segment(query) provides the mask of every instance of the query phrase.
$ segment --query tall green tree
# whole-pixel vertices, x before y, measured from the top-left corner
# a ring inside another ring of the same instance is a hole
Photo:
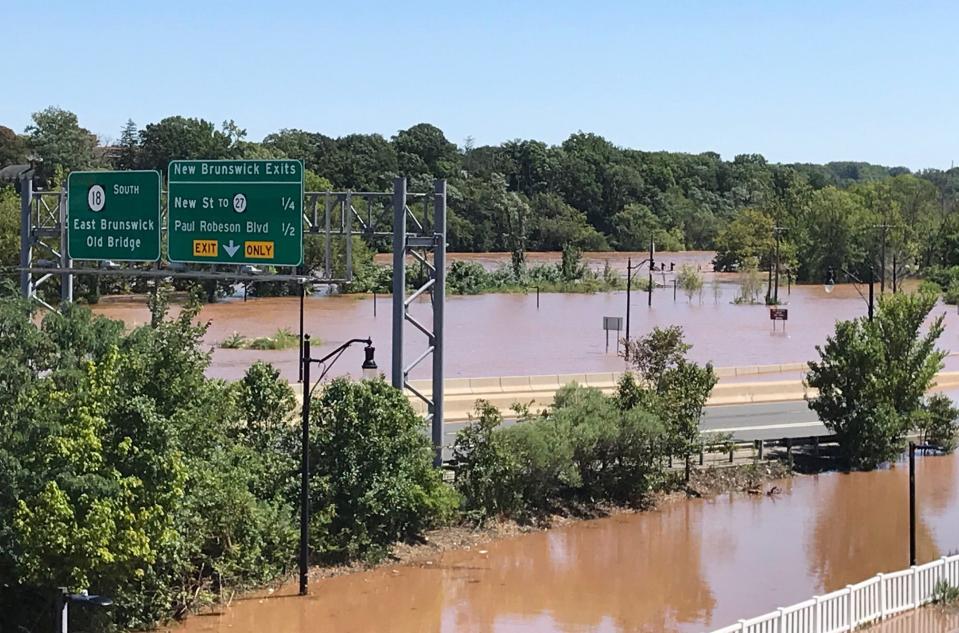
[[[932,385],[935,375],[943,366],[944,353],[935,346],[943,331],[944,314],[934,318],[927,328],[923,326],[936,302],[936,296],[927,293],[899,294],[883,296],[873,322],[863,318],[837,322],[835,332],[823,346],[817,346],[818,360],[809,362],[808,385],[818,390],[818,396],[809,401],[809,406],[838,438],[842,458],[849,467],[871,469],[894,457],[902,450],[905,436],[921,417],[924,394]]]
[[[700,425],[703,409],[710,394],[718,379],[711,363],[700,365],[687,359],[687,353],[692,347],[685,342],[682,328],[676,325],[665,328],[654,327],[646,336],[626,342],[623,353],[624,358],[634,367],[640,379],[641,388],[630,396],[632,403],[643,403],[658,415],[664,424],[670,454],[685,457],[687,462],[687,477],[689,472],[689,457],[700,443]]]
[[[176,159],[220,159],[239,158],[237,146],[237,142],[243,135],[237,136],[237,131],[229,127],[229,122],[224,123],[223,129],[218,130],[213,123],[202,119],[173,116],[154,123],[147,124],[140,134],[139,167],[143,169],[155,169],[165,175],[170,161]]]
[[[401,173],[408,175],[425,174],[435,178],[445,178],[455,174],[460,162],[459,151],[455,144],[447,140],[442,130],[428,123],[420,123],[398,133],[391,139],[397,155]]]
[[[5,126],[0,125],[0,168],[10,165],[23,163],[27,157],[26,153],[27,149],[25,141],[11,129]]]
[[[761,210],[752,207],[743,209],[729,225],[718,234],[716,241],[716,255],[714,259],[715,269],[721,271],[728,271],[742,268],[748,260],[755,259],[762,269],[768,267],[771,253],[775,250],[774,219]]]
[[[140,140],[139,131],[135,123],[132,119],[128,119],[121,133],[120,139],[118,143],[118,151],[114,160],[114,168],[122,170],[127,170],[136,169],[140,161],[139,153],[140,151]]]
[[[59,185],[53,181],[57,175],[64,176],[70,171],[90,169],[99,164],[97,153],[97,137],[88,130],[80,126],[76,115],[66,110],[52,106],[32,115],[33,123],[26,128],[28,149],[41,161],[37,168],[38,176],[49,183]]]

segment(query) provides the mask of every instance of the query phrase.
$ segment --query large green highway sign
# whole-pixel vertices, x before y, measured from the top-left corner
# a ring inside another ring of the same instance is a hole
[[[296,160],[173,160],[169,165],[168,213],[169,259],[174,262],[298,266],[303,255],[302,236],[303,164]]]
[[[70,258],[81,260],[154,261],[160,258],[160,174],[155,171],[98,171],[94,172],[71,172],[68,179],[67,226],[67,253]]]

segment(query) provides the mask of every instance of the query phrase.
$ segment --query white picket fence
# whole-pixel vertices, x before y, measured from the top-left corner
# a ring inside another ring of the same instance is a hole
[[[959,554],[889,574],[880,574],[857,584],[793,605],[719,629],[712,633],[835,633],[852,631],[861,625],[886,618],[931,602],[938,581],[944,580],[952,586],[959,586]]]

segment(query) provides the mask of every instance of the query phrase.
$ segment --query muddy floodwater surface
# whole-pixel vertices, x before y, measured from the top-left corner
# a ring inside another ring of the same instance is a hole
[[[626,316],[626,293],[566,294],[541,294],[537,302],[535,290],[528,294],[488,294],[473,296],[449,296],[446,303],[445,364],[447,378],[617,371],[626,367],[616,353],[616,332],[612,332],[607,353],[603,316]],[[866,314],[865,290],[842,284],[828,294],[820,284],[789,288],[783,278],[779,297],[788,311],[788,321],[773,328],[766,305],[734,305],[739,289],[736,274],[707,274],[702,292],[688,298],[681,290],[673,298],[673,273],[659,272],[651,308],[644,292],[632,293],[630,324],[631,334],[638,337],[655,326],[682,325],[693,348],[691,357],[723,366],[788,363],[815,358],[815,345],[823,343],[837,321]],[[299,332],[299,299],[295,297],[231,300],[203,307],[201,318],[211,323],[205,342],[214,350],[210,375],[237,379],[257,358],[271,362],[289,379],[296,379],[298,350],[267,351],[221,349],[216,346],[234,332],[249,337],[271,336],[279,327]],[[384,372],[390,367],[391,341],[390,296],[350,295],[346,296],[311,296],[305,300],[305,331],[314,338],[314,356],[321,356],[349,338],[373,338],[378,364]],[[94,310],[132,325],[150,322],[144,301],[104,301]],[[959,352],[959,316],[953,306],[937,306],[935,314],[946,313],[946,331],[939,344],[946,350]],[[363,358],[362,346],[356,346],[346,352],[329,375],[359,374]],[[693,265],[709,271],[712,253],[663,253],[658,261]],[[408,364],[426,349],[426,337],[407,323],[404,344]],[[590,254],[586,261],[595,268],[608,260],[612,268],[625,272],[627,253]],[[432,324],[428,297],[412,305],[413,316],[427,325]],[[504,261],[504,254],[469,255],[488,266]],[[413,370],[414,379],[431,376],[430,358]],[[530,254],[533,260],[553,261],[555,254]],[[959,368],[959,360],[948,359],[947,368]],[[645,279],[646,270],[635,274]],[[645,254],[636,253],[634,263]]]
[[[384,568],[312,582],[310,597],[299,598],[292,583],[273,593],[239,599],[219,613],[193,617],[172,630],[178,633],[345,632],[474,632],[483,633],[558,632],[707,631],[858,582],[874,574],[908,568],[908,471],[901,463],[889,469],[866,473],[803,476],[777,483],[783,493],[774,496],[733,494],[705,500],[677,501],[654,511],[616,516],[500,540],[478,548],[439,555],[429,564]],[[959,457],[949,456],[917,459],[918,558],[924,562],[959,550]]]

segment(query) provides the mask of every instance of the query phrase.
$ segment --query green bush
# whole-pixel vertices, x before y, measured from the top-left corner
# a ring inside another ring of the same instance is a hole
[[[446,282],[448,291],[452,294],[474,295],[484,291],[490,284],[490,275],[480,263],[460,260],[452,262],[446,274]]]
[[[249,348],[256,350],[280,350],[289,349],[297,346],[299,342],[299,336],[286,328],[280,328],[271,337],[258,337],[249,342]],[[319,340],[314,340],[314,344],[319,344]]]
[[[523,499],[516,489],[514,479],[518,469],[503,440],[503,434],[497,432],[502,422],[502,417],[497,408],[485,400],[478,400],[476,404],[477,417],[464,427],[458,434],[453,447],[452,462],[454,466],[456,487],[464,498],[468,515],[477,520],[499,515],[515,516],[522,513]]]
[[[582,387],[574,384],[563,387],[556,395],[554,409],[551,416],[554,424],[568,430],[571,445],[581,487],[580,494],[585,498],[631,503],[640,502],[659,480],[657,461],[662,449],[663,427],[657,417],[641,407],[620,408],[621,398],[604,396],[598,389]]]
[[[432,466],[433,452],[431,443],[424,432],[422,418],[415,413],[404,394],[381,379],[355,382],[337,378],[312,400],[311,462],[314,466],[311,490],[313,507],[317,509],[312,525],[313,547],[321,560],[335,562],[357,557],[376,559],[385,554],[388,545],[398,540],[411,538],[423,530],[448,520],[458,503],[454,491],[442,481],[440,472]]]
[[[956,435],[959,431],[959,411],[948,396],[940,393],[931,396],[927,399],[915,417],[914,427],[920,434],[921,442],[936,445],[948,452],[955,450],[957,443]]]
[[[226,349],[242,349],[249,346],[249,340],[244,336],[235,331],[228,337],[219,343],[219,347]]]
[[[546,415],[533,417],[523,416],[515,425],[503,427],[501,417],[494,407],[482,401],[477,402],[478,417],[460,432],[454,445],[454,465],[455,481],[468,515],[480,519],[500,515],[526,520],[554,511],[560,511],[570,504],[610,501],[621,503],[639,503],[661,482],[662,428],[656,416],[639,406],[625,408],[620,405],[626,398],[606,396],[596,389],[574,385],[567,385],[557,393],[554,406]]]
[[[952,280],[943,293],[943,301],[948,304],[953,305],[959,304],[959,280]]]

